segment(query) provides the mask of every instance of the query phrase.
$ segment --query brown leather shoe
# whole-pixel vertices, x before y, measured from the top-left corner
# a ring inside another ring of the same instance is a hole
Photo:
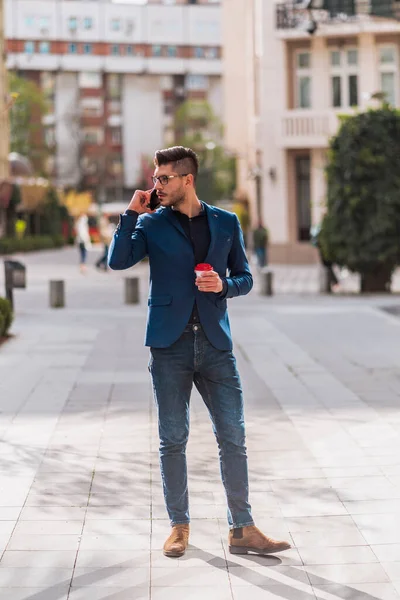
[[[231,554],[246,554],[249,552],[260,554],[266,554],[275,553],[290,549],[291,545],[285,541],[277,541],[264,535],[256,526],[247,526],[245,527],[230,530],[228,542],[229,544],[229,550]]]
[[[183,556],[185,552],[188,545],[189,537],[189,524],[177,524],[172,527],[171,533],[164,545],[163,550],[164,555],[170,557],[179,557]]]

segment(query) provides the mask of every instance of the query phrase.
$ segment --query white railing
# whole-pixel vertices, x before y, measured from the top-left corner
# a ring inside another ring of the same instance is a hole
[[[338,114],[334,111],[326,111],[320,112],[308,110],[294,110],[285,112],[280,121],[279,145],[290,148],[307,147],[324,147],[328,146],[330,137],[336,133],[339,125],[339,119]]]

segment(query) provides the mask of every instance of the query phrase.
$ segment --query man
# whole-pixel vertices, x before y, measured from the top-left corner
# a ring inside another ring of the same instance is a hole
[[[254,249],[257,259],[258,267],[261,269],[267,265],[267,254],[268,236],[268,232],[261,221],[259,221],[258,226],[253,232],[253,245]]]
[[[249,551],[263,554],[290,549],[288,542],[278,542],[265,536],[255,527],[248,499],[248,479],[242,389],[233,354],[226,299],[250,292],[253,282],[245,254],[242,235],[236,215],[201,202],[196,195],[195,183],[198,170],[198,158],[192,150],[180,146],[156,152],[154,161],[155,169],[153,180],[161,208],[153,211],[149,208],[151,191],[136,191],[117,228],[110,248],[109,265],[112,269],[127,269],[148,255],[150,264],[150,288],[146,343],[150,348],[150,369],[158,412],[160,444],[160,462],[165,501],[172,528],[171,534],[164,545],[164,555],[172,557],[182,556],[187,548],[189,535],[189,515],[186,460],[186,448],[189,432],[189,402],[193,382],[199,391],[209,411],[219,447],[221,473],[227,496],[230,552],[244,555]],[[195,279],[195,265],[206,261],[214,268]]]

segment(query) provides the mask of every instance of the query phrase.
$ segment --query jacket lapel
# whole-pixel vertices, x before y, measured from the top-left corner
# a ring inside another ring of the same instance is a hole
[[[179,221],[173,213],[172,209],[169,207],[167,207],[163,209],[163,214],[168,221],[185,237],[185,239],[189,241],[189,240],[186,234]]]
[[[207,256],[205,261],[207,262],[212,254],[214,250],[217,241],[219,228],[219,217],[216,211],[212,207],[205,203],[202,204],[205,208],[210,232],[210,245],[208,251]]]

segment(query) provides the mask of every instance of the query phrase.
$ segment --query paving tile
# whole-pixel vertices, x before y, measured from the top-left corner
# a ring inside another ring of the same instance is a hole
[[[118,587],[147,586],[150,581],[150,566],[146,567],[120,567],[116,568],[112,567],[102,567],[98,568],[94,567],[78,568],[75,569],[72,582],[72,587]]]
[[[377,583],[357,584],[354,583],[350,584],[340,584],[314,585],[313,589],[318,599],[329,600],[399,600],[400,596],[393,585],[389,583]]]
[[[150,546],[150,536],[146,534],[130,535],[94,535],[88,534],[82,536],[81,544],[80,546],[81,550],[149,550]]]
[[[54,585],[54,586],[42,588],[34,587],[35,588],[30,587],[18,588],[15,587],[1,588],[0,592],[2,600],[67,600],[69,588],[69,586],[60,586]]]
[[[72,575],[72,569],[60,568],[50,568],[22,567],[15,568],[11,567],[0,568],[0,589],[3,587],[43,587],[57,585],[69,585]]]
[[[152,588],[151,596],[152,600],[204,600],[204,588],[194,587],[179,587],[175,586],[173,587],[160,587]],[[232,593],[229,586],[207,587],[206,594],[207,600],[232,600]]]
[[[318,565],[307,565],[306,570],[312,585],[323,585],[328,582],[335,583],[368,583],[389,582],[389,577],[381,565],[377,563],[370,563],[366,564],[340,564]]]
[[[378,561],[385,562],[400,561],[400,544],[393,544],[371,545],[371,549],[377,557]]]
[[[80,547],[76,561],[76,568],[115,568],[142,568],[150,565],[150,550],[82,550]],[[162,558],[167,562],[166,557]]]
[[[150,529],[151,525],[149,519],[145,520],[121,520],[123,519],[115,520],[110,520],[104,519],[96,520],[92,519],[85,522],[83,533],[84,535],[91,534],[102,534],[125,535],[130,535],[134,536],[140,534],[146,534],[150,537]]]
[[[258,586],[251,589],[251,600],[315,600],[315,595],[312,587],[301,583],[297,584],[289,582],[286,584],[281,584],[266,586]],[[232,587],[234,600],[249,600],[249,588],[246,586]]]
[[[43,520],[45,521],[19,521],[15,527],[15,535],[78,535],[82,533],[83,525],[83,520],[71,521]]]
[[[298,551],[304,565],[324,565],[359,564],[374,563],[379,561],[376,555],[369,546],[361,546],[323,547],[320,546],[316,547],[299,547]]]
[[[6,567],[19,568],[44,568],[51,569],[55,568],[68,569],[72,569],[74,566],[76,555],[76,551],[58,551],[54,550],[50,551],[42,551],[38,550],[34,551],[29,551],[7,550],[3,555],[0,562],[0,568]]]
[[[28,535],[19,533],[12,536],[8,545],[7,550],[22,550],[26,551],[45,550],[77,550],[80,539],[80,536],[76,535],[36,535],[30,534]]]
[[[114,587],[108,586],[103,588],[94,586],[91,586],[90,591],[90,600],[150,600],[150,590],[149,586],[139,587],[140,586],[120,587]],[[71,589],[68,600],[88,600],[88,587],[76,587]]]
[[[287,583],[288,579],[307,584],[309,584],[309,579],[307,573],[302,566],[295,567],[287,565],[265,566],[252,566],[229,567],[230,580],[233,587],[242,586],[255,586],[259,587],[277,585],[283,584]]]

